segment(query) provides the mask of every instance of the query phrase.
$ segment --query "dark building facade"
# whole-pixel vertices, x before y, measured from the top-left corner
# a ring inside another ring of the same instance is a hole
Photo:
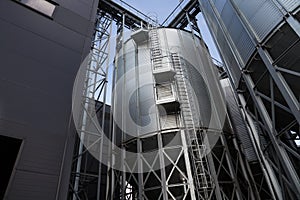
[[[93,33],[94,23],[98,1],[67,0],[41,1],[24,1],[0,0],[0,55],[1,59],[0,76],[0,149],[2,154],[0,177],[0,199],[62,199],[66,199],[68,189],[75,136],[71,112],[73,82],[81,62],[89,51]]]

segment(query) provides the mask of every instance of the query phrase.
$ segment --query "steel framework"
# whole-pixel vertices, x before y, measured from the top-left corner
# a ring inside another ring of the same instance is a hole
[[[112,16],[100,10],[97,15],[95,26],[95,32],[90,53],[83,63],[78,73],[76,86],[74,87],[83,88],[83,92],[79,91],[78,97],[79,101],[78,104],[73,105],[73,107],[78,106],[79,110],[74,117],[78,134],[78,138],[73,163],[73,170],[70,185],[70,193],[69,197],[74,200],[79,199],[86,199],[103,197],[103,185],[106,186],[101,181],[106,179],[100,176],[105,173],[106,168],[102,166],[101,162],[97,162],[96,160],[102,160],[104,150],[102,130],[107,129],[105,122],[108,120],[106,116],[108,107],[106,106],[107,90],[107,82],[109,66],[109,57],[110,39],[112,28]]]

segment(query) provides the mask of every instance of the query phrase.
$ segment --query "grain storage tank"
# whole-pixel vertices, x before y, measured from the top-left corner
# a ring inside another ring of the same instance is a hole
[[[113,98],[113,140],[123,151],[114,161],[114,168],[119,171],[117,180],[122,180],[120,185],[122,194],[129,193],[132,198],[165,199],[173,198],[194,199],[206,199],[213,191],[211,170],[213,163],[209,163],[206,155],[214,144],[222,130],[225,114],[224,104],[215,70],[206,46],[200,38],[189,32],[170,28],[154,28],[148,30],[142,29],[133,32],[128,39],[119,35],[115,60],[115,74]]]

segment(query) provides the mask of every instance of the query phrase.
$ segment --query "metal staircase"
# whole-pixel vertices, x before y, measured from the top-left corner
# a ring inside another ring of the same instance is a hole
[[[192,109],[190,103],[191,100],[188,93],[186,83],[184,79],[185,75],[181,67],[185,64],[180,60],[178,53],[172,53],[171,55],[176,74],[177,90],[178,90],[181,108],[182,114],[187,131],[187,133],[189,144],[189,150],[194,173],[195,174],[194,179],[196,186],[199,199],[209,199],[211,194],[212,186],[211,181],[210,172],[206,156],[206,146],[202,144],[203,138],[203,133],[199,131],[197,133],[195,127],[194,120],[192,114]]]

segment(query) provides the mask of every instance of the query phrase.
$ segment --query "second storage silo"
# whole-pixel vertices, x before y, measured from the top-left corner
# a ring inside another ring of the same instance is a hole
[[[227,71],[233,87],[238,95],[239,100],[246,114],[245,118],[249,123],[255,140],[250,141],[257,147],[259,156],[255,162],[248,161],[257,185],[264,184],[260,187],[266,189],[259,191],[261,199],[300,199],[300,172],[299,168],[300,158],[299,150],[300,126],[299,98],[300,90],[300,66],[300,0],[253,0],[249,1],[243,0],[199,0],[200,8],[206,20],[226,66]],[[251,142],[247,140],[243,143]]]

